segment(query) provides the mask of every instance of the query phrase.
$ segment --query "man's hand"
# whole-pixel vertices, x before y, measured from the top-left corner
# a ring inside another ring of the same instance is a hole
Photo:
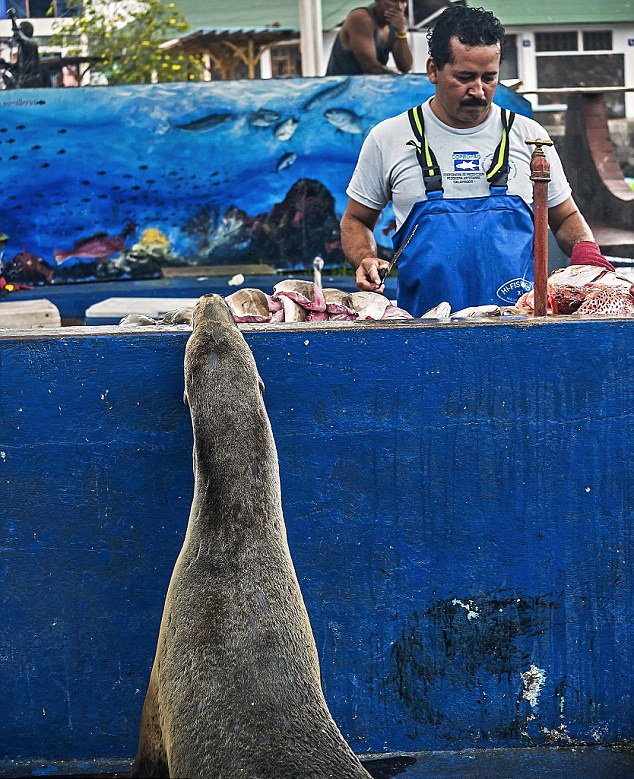
[[[374,256],[363,258],[356,270],[355,276],[357,289],[360,291],[366,291],[382,293],[384,289],[384,284],[379,275],[379,270],[388,266],[388,262]]]
[[[606,270],[614,272],[615,268],[612,265],[601,253],[598,245],[590,241],[580,241],[575,243],[572,249],[569,265],[587,265],[605,268]]]
[[[384,14],[385,18],[391,27],[393,27],[398,35],[405,35],[407,31],[407,21],[404,12],[401,8],[395,8],[389,7]]]

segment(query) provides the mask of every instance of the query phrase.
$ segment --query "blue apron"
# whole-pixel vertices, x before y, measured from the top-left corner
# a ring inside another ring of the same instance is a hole
[[[427,199],[416,203],[393,238],[395,251],[405,242],[417,224],[417,230],[398,261],[398,305],[418,317],[443,301],[450,302],[453,311],[470,306],[489,304],[512,305],[524,293],[533,288],[533,241],[534,231],[532,211],[520,196],[507,194],[509,134],[515,115],[506,109],[502,110],[503,133],[486,176],[490,186],[490,196],[458,199],[443,197],[442,176],[435,156],[424,135],[422,106],[408,111],[412,128],[418,142],[408,141],[415,149],[422,170]]]

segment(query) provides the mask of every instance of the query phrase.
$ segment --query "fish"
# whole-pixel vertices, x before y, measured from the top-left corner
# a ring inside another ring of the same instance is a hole
[[[406,310],[397,306],[392,305],[388,305],[385,310],[381,318],[382,322],[384,320],[406,319],[413,318],[412,314]]]
[[[120,236],[110,236],[105,232],[100,232],[80,241],[70,250],[54,250],[54,258],[57,264],[61,264],[71,257],[90,258],[100,260],[104,260],[114,254],[121,251],[125,248],[125,244],[124,239]]]
[[[589,294],[581,305],[577,310],[576,314],[580,316],[632,317],[634,317],[634,283],[628,292],[623,292],[614,288],[609,288],[599,289]]]
[[[40,257],[26,251],[19,252],[9,261],[5,264],[4,269],[8,281],[12,282],[17,281],[31,282],[35,283],[42,282],[50,283],[55,274],[55,268],[50,266]]]
[[[307,310],[301,306],[294,300],[284,295],[281,299],[283,307],[284,319],[280,320],[285,322],[306,321]]]
[[[314,284],[321,288],[322,286],[322,273],[324,266],[324,260],[318,256],[314,258],[313,263]]]
[[[182,308],[168,311],[163,314],[158,324],[167,325],[177,325],[184,324],[193,327],[193,306],[187,306]]]
[[[289,152],[280,157],[277,163],[275,168],[277,172],[289,167],[295,162],[297,158],[297,154],[293,152]]]
[[[321,322],[326,321],[330,318],[327,312],[308,312],[306,316],[306,321],[315,322]]]
[[[455,170],[479,170],[479,163],[474,160],[462,160],[462,161],[455,163]]]
[[[269,310],[267,296],[262,290],[251,288],[243,288],[226,297],[225,300],[236,322],[254,322],[258,323],[269,322],[271,318],[271,313]]]
[[[335,288],[325,288],[323,292],[326,304],[326,311],[332,319],[332,315],[346,315],[353,319],[357,318],[358,314],[353,306],[351,294]]]
[[[220,113],[214,113],[186,123],[178,124],[171,124],[169,128],[183,131],[194,132],[206,132],[212,130],[234,118],[234,114]]]
[[[326,102],[330,102],[334,98],[339,96],[347,89],[350,82],[350,76],[341,83],[321,89],[314,95],[307,102],[304,106],[304,111],[308,111]]]
[[[133,327],[138,326],[145,326],[156,325],[158,324],[157,320],[141,314],[130,314],[119,321],[119,326],[129,326]]]
[[[425,312],[420,318],[437,319],[441,319],[450,317],[451,311],[451,305],[447,302],[441,302],[441,303]]]
[[[275,138],[281,141],[287,141],[292,137],[299,123],[298,119],[289,118],[276,126],[273,133]]]
[[[499,306],[492,304],[477,306],[467,307],[456,312],[451,315],[451,319],[461,319],[500,316],[501,314],[501,310]]]
[[[300,280],[288,279],[280,282],[273,287],[274,297],[281,299],[289,298],[306,310],[323,312],[327,310],[323,290],[312,282]]]
[[[254,126],[263,127],[268,127],[277,122],[280,118],[280,114],[274,111],[265,109],[260,109],[250,116],[249,123]]]
[[[615,272],[597,266],[581,265],[574,265],[555,270],[547,279],[547,295],[549,312],[554,315],[567,315],[577,312],[589,297],[602,290],[608,291],[612,290],[624,296],[623,303],[627,307],[627,297],[630,293],[631,281]],[[534,291],[523,294],[516,303],[515,310],[524,313],[534,311]],[[612,310],[616,299],[604,296],[603,300],[608,310]],[[600,315],[597,298],[592,306]],[[588,307],[585,311],[590,312]]]
[[[370,292],[355,292],[350,295],[353,309],[357,312],[359,319],[364,320],[380,320],[385,312],[385,310],[390,303],[388,298],[378,293]]]
[[[363,132],[360,122],[361,118],[352,111],[347,109],[337,108],[334,108],[325,110],[324,116],[328,122],[341,131],[353,134],[359,134]]]

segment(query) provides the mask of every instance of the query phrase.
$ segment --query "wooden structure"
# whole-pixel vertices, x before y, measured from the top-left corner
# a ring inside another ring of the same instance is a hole
[[[262,55],[274,45],[285,42],[297,41],[298,31],[293,29],[270,27],[250,28],[202,29],[166,43],[163,48],[192,55],[200,55],[210,76],[216,71],[223,80],[239,78],[241,66],[245,66],[247,78],[253,79],[259,77],[259,65]]]

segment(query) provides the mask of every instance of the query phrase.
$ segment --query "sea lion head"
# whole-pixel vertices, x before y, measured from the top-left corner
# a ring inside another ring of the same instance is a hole
[[[216,294],[208,294],[199,299],[193,308],[193,331],[187,343],[185,357],[185,397],[194,415],[194,399],[197,410],[211,411],[210,404],[219,412],[232,416],[249,404],[259,406],[264,387],[251,352],[242,335],[224,298]]]

